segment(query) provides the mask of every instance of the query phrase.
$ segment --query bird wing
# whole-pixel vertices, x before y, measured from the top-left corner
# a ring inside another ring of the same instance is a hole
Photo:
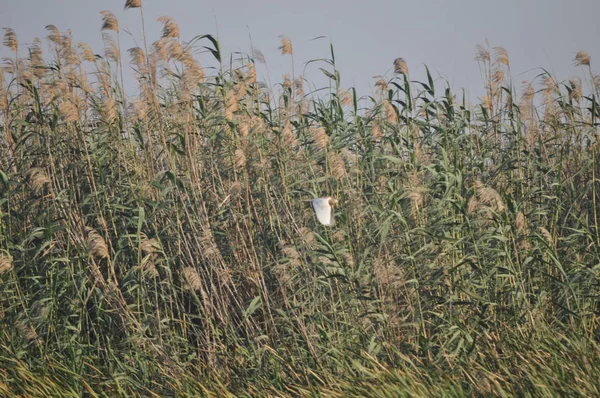
[[[332,208],[329,204],[329,198],[319,198],[312,200],[312,204],[317,216],[317,218],[322,224],[327,225],[331,225],[332,217]]]

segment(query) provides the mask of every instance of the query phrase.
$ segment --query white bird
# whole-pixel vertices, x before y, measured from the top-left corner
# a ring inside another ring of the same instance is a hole
[[[320,198],[312,199],[311,202],[316,214],[317,218],[320,223],[324,225],[331,226],[334,220],[333,213],[333,205],[337,204],[338,200],[331,197],[324,197]]]

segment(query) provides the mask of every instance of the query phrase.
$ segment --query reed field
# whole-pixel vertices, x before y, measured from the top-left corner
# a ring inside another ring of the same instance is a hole
[[[0,72],[0,397],[255,397],[379,397],[600,396],[600,146],[600,80],[586,51],[572,50],[579,77],[564,81],[541,68],[535,79],[526,83],[512,77],[508,51],[485,44],[474,48],[486,94],[479,102],[424,70],[426,81],[411,80],[408,63],[390,53],[390,72],[378,80],[372,94],[342,86],[332,47],[326,59],[297,60],[291,40],[281,36],[281,55],[289,65],[288,76],[261,76],[264,55],[254,48],[245,55],[222,54],[216,36],[180,37],[178,23],[168,16],[145,22],[141,0],[126,0],[127,13],[138,13],[141,32],[149,22],[162,24],[161,38],[138,37],[141,47],[121,49],[118,19],[108,10],[98,17],[106,48],[94,49],[73,39],[70,32],[47,25],[47,37],[23,47],[13,29],[3,28],[3,43],[11,52]],[[338,199],[333,227],[320,226],[307,199],[330,195]],[[299,74],[305,64],[329,81],[317,88]],[[126,83],[123,71],[132,68],[137,81]]]

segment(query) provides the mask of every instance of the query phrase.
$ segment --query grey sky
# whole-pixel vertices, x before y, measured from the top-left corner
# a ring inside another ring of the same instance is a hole
[[[427,64],[435,77],[444,76],[455,89],[466,88],[474,98],[483,92],[479,69],[474,59],[474,46],[488,39],[491,46],[504,46],[509,53],[513,75],[517,84],[538,74],[534,68],[543,67],[555,73],[560,80],[585,74],[571,63],[577,51],[584,50],[590,53],[594,72],[599,72],[595,65],[600,59],[600,47],[597,43],[600,32],[600,0],[506,0],[502,1],[468,0],[369,1],[323,0],[284,1],[280,0],[224,1],[215,2],[186,0],[154,1],[144,0],[144,9],[149,44],[159,38],[161,26],[156,20],[161,15],[173,16],[180,25],[182,40],[186,41],[197,35],[218,32],[224,54],[238,51],[246,53],[250,51],[250,34],[254,46],[264,52],[272,81],[280,81],[283,73],[291,72],[289,57],[282,57],[278,50],[280,33],[288,36],[293,43],[296,73],[300,73],[306,60],[329,57],[329,41],[333,42],[343,87],[356,86],[361,95],[373,93],[374,75],[390,74],[393,60],[402,56],[409,65],[412,79],[423,80],[423,63]],[[118,16],[122,32],[122,46],[124,50],[134,46],[133,38],[142,44],[141,26],[138,10],[123,11],[125,0],[84,1],[80,0],[0,0],[0,27],[12,27],[16,32],[22,49],[36,37],[45,37],[45,25],[54,24],[62,31],[72,29],[74,42],[82,41],[91,45],[95,52],[101,53],[101,10],[111,10]],[[205,66],[215,65],[210,58],[200,58]],[[307,78],[314,78],[316,66],[312,66]],[[266,80],[265,71],[261,66],[258,77]],[[3,46],[0,56],[9,56],[9,51]],[[310,40],[319,35],[327,36],[326,40]]]

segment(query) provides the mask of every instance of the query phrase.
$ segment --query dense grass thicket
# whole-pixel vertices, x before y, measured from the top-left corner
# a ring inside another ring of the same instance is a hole
[[[377,93],[368,97],[342,87],[333,53],[308,65],[329,78],[330,86],[311,94],[303,77],[295,74],[292,43],[282,36],[281,55],[290,59],[290,74],[274,85],[262,83],[255,66],[265,60],[258,49],[236,59],[221,54],[216,38],[207,34],[183,43],[175,20],[162,16],[163,36],[153,43],[139,37],[144,48],[120,49],[118,20],[109,12],[102,13],[105,48],[100,56],[51,25],[47,37],[24,49],[12,29],[4,28],[4,44],[14,52],[0,72],[0,396],[326,396],[331,397],[468,396],[600,396],[599,317],[600,284],[599,81],[585,52],[576,53],[581,77],[562,82],[542,69],[533,82],[514,82],[506,50],[479,45],[476,50],[487,94],[478,105],[469,105],[442,80],[411,81],[406,61],[396,58],[393,74],[377,81]],[[334,227],[321,227],[306,199],[328,194],[339,199]],[[136,96],[125,94],[123,69],[133,67],[139,83]],[[128,13],[142,12],[141,1],[127,0]],[[202,66],[193,55],[202,50],[207,61]]]

